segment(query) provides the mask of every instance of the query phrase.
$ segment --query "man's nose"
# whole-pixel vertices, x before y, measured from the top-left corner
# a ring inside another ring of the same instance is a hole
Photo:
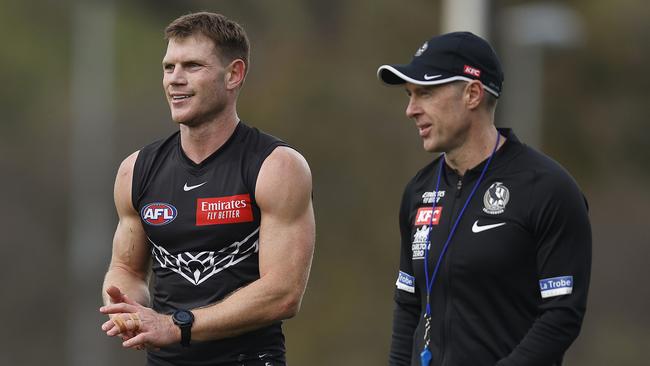
[[[414,99],[413,96],[409,97],[409,101],[405,113],[406,111],[406,116],[409,118],[413,118],[419,114],[421,113],[421,109],[419,105]]]
[[[185,73],[182,68],[183,67],[178,66],[180,67],[175,67],[172,71],[166,74],[166,77],[169,83],[174,85],[185,84],[187,83],[187,81]]]

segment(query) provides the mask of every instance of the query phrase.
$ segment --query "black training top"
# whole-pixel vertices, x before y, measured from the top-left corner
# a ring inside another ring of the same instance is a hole
[[[262,163],[275,148],[287,144],[274,137],[263,133],[240,122],[229,139],[215,152],[199,164],[192,162],[182,151],[179,131],[166,139],[150,144],[141,150],[135,163],[132,186],[132,201],[141,218],[152,252],[153,285],[152,289],[153,309],[168,315],[178,308],[191,309],[212,304],[221,300],[229,294],[259,278],[258,253],[258,241],[260,225],[260,210],[255,199],[256,182]],[[284,359],[284,340],[280,322],[240,336],[209,342],[193,342],[187,349],[176,345],[148,352],[148,365],[210,365],[247,359],[258,359],[259,354],[267,353],[280,360]]]
[[[542,154],[520,143],[510,130],[504,129],[499,132],[508,139],[496,153],[482,181],[460,221],[441,264],[430,295],[432,317],[430,350],[432,354],[431,366],[505,366],[560,365],[565,351],[579,333],[586,305],[591,263],[591,233],[586,201],[573,179],[560,165]],[[428,264],[430,278],[451,228],[479,177],[487,160],[460,177],[445,164],[437,197],[433,198],[440,157],[418,172],[407,186],[403,196],[399,217],[401,236],[401,258],[396,291],[390,365],[420,365],[420,355],[424,346],[423,337],[426,290],[423,258],[430,222],[433,215]]]

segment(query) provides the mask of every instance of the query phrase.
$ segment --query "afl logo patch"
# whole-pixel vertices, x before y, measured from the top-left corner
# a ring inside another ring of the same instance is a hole
[[[176,218],[177,214],[177,209],[173,206],[169,204],[157,202],[148,204],[142,208],[141,213],[142,218],[147,224],[155,226],[159,226],[168,224]]]
[[[507,204],[509,200],[509,189],[500,182],[494,182],[488,189],[485,193],[484,198],[484,205],[483,212],[494,215],[503,213]]]

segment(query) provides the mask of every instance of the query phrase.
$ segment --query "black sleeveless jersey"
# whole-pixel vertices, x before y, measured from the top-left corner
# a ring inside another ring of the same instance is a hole
[[[134,207],[139,213],[151,249],[153,274],[152,293],[153,310],[169,315],[177,308],[190,309],[216,303],[234,291],[259,278],[258,253],[258,241],[260,225],[260,211],[255,199],[256,182],[262,163],[275,148],[286,144],[277,138],[263,133],[240,122],[229,139],[215,152],[198,165],[193,162],[182,151],[179,132],[145,147],[140,151],[135,164],[132,185],[132,199]],[[191,347],[185,348],[175,345],[148,353],[148,365],[210,365],[246,359],[257,359],[260,353],[275,354],[282,361],[284,357],[284,339],[280,322],[271,325],[236,337],[204,342],[192,342]]]

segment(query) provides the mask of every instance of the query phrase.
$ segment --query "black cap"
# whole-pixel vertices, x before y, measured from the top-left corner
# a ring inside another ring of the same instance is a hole
[[[487,41],[469,32],[454,32],[433,37],[422,45],[416,52],[410,64],[402,65],[384,65],[378,68],[377,74],[380,80],[389,85],[398,85],[408,82],[419,85],[436,85],[461,80],[480,80],[486,90],[498,98],[501,92],[504,78],[500,62],[494,51]]]

